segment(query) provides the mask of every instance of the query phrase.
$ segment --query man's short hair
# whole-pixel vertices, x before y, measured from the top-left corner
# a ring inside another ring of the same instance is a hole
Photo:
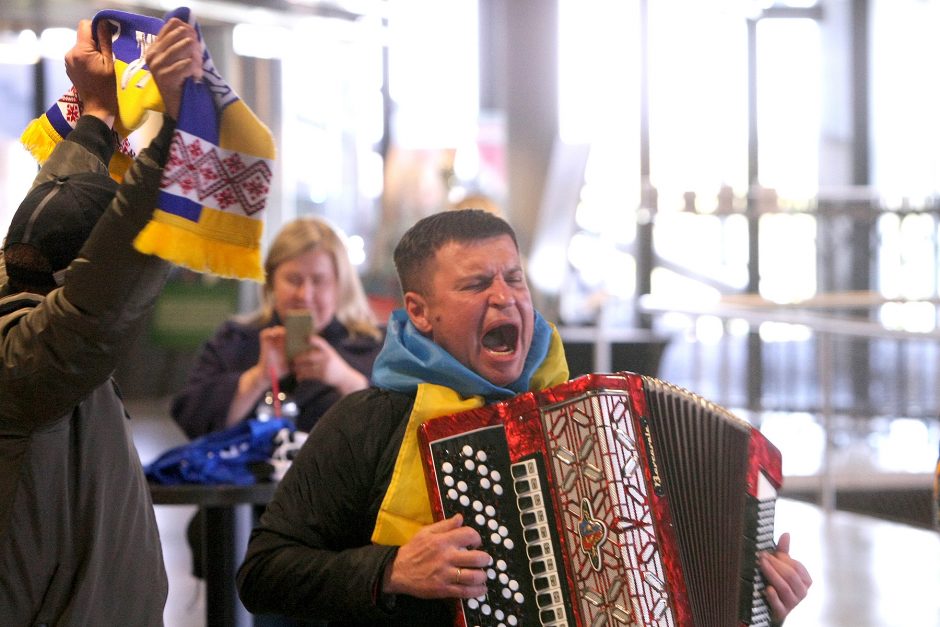
[[[439,249],[451,242],[471,242],[506,235],[510,237],[518,250],[518,244],[514,230],[506,221],[489,212],[479,209],[462,209],[445,211],[433,214],[418,221],[403,235],[394,252],[394,261],[403,293],[408,292],[422,293],[426,290],[427,268]]]
[[[115,195],[117,183],[105,174],[82,172],[46,181],[31,189],[14,214],[3,247],[4,259],[11,292],[30,291],[45,293],[61,284],[65,270],[76,257],[99,219]]]

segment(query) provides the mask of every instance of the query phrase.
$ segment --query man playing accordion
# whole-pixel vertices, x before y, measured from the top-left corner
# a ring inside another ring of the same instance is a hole
[[[345,397],[322,418],[281,483],[252,537],[236,580],[242,600],[249,611],[281,613],[302,620],[326,620],[332,625],[453,625],[455,599],[472,599],[486,594],[486,572],[492,557],[481,549],[481,535],[458,515],[434,523],[418,452],[417,426],[428,419],[477,407],[567,381],[568,371],[559,334],[533,307],[514,231],[505,221],[485,211],[468,209],[442,212],[420,220],[401,238],[394,255],[405,306],[391,315],[386,342],[374,367],[373,388]],[[775,552],[762,554],[760,564],[768,584],[766,593],[776,621],[782,619],[805,597],[811,580],[804,566],[788,555],[789,536],[784,533]]]

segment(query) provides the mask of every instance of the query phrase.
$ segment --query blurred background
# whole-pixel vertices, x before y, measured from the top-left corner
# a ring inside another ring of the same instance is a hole
[[[377,312],[383,320],[399,298],[390,252],[405,229],[422,216],[461,204],[499,212],[516,227],[537,306],[563,333],[573,373],[629,370],[657,376],[726,406],[765,431],[783,452],[786,496],[927,529],[932,525],[931,483],[938,452],[940,188],[939,0],[360,0],[189,1],[219,72],[272,130],[278,145],[274,191],[264,222],[268,236],[296,215],[323,215],[342,230]],[[160,16],[177,5],[161,1],[5,0],[0,15],[0,227],[3,231],[36,170],[18,140],[23,128],[69,87],[62,60],[78,20],[107,7]],[[222,319],[257,303],[257,285],[177,271],[118,378],[131,401],[165,418],[164,399],[179,389],[195,352]]]

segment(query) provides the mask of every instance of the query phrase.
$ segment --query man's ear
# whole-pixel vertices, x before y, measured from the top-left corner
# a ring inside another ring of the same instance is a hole
[[[404,308],[412,323],[421,334],[430,334],[432,327],[428,315],[428,309],[426,299],[421,295],[415,292],[406,292],[404,295]]]

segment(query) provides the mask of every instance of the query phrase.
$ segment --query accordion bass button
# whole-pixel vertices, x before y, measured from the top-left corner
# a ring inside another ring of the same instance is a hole
[[[663,580],[651,572],[647,570],[644,574],[644,579],[648,584],[659,592],[663,591],[665,587]]]
[[[580,595],[583,600],[592,605],[596,607],[600,607],[604,602],[604,598],[600,594],[593,590],[584,590]]]
[[[629,625],[632,624],[633,619],[630,613],[620,607],[616,607],[612,612],[613,618],[620,623]]]
[[[665,599],[660,599],[654,606],[652,610],[653,615],[657,620],[661,618],[666,611],[668,606]]]

